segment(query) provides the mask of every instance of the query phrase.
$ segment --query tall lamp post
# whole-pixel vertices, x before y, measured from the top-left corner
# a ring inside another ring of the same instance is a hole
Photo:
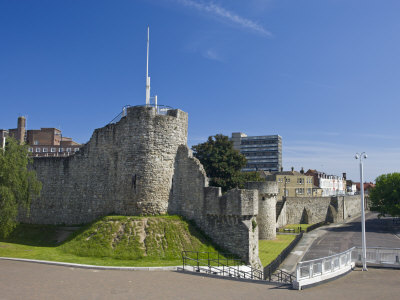
[[[365,216],[364,199],[364,195],[363,174],[363,159],[367,159],[367,154],[364,152],[360,153],[356,153],[355,158],[355,159],[359,159],[360,163],[360,182],[361,202],[361,215],[362,235],[362,257],[363,271],[367,271],[366,262],[366,245],[365,224]]]

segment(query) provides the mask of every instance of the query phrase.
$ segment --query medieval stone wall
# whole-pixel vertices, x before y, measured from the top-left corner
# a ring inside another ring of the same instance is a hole
[[[277,226],[281,227],[287,224],[295,224],[306,223],[310,224],[324,221],[333,222],[340,222],[350,217],[360,214],[361,210],[360,196],[339,196],[335,197],[288,197],[284,204],[284,209],[282,209],[281,214],[286,214],[283,216],[278,216]]]
[[[171,194],[172,181],[177,150],[179,145],[186,144],[188,114],[179,110],[171,110],[165,115],[159,115],[153,107],[132,107],[127,109],[127,115],[118,122],[95,130],[89,142],[81,148],[79,152],[72,156],[63,158],[34,158],[33,168],[37,171],[38,179],[44,183],[40,199],[32,202],[30,218],[21,217],[22,221],[39,224],[77,224],[90,222],[97,217],[113,213],[127,215],[154,214],[166,214]]]
[[[353,196],[344,196],[346,197],[341,196],[338,198],[343,198],[344,206],[344,218],[347,218],[352,217],[361,213],[361,202],[360,195],[355,195]]]
[[[222,195],[220,188],[214,187],[208,187],[208,180],[203,167],[197,159],[193,157],[192,153],[187,147],[182,145],[178,150],[175,162],[175,174],[173,180],[173,194],[168,212],[171,214],[179,214],[194,222],[219,246],[229,252],[237,255],[249,263],[256,267],[261,267],[258,255],[258,228],[256,218],[258,211],[258,193],[254,190],[245,190],[233,189]]]
[[[266,239],[270,240],[276,238],[276,197],[278,193],[278,183],[270,181],[264,182],[248,182],[244,185],[246,189],[254,189],[258,191],[258,209],[257,222],[259,230],[259,239]]]
[[[256,218],[258,211],[258,191],[233,189],[222,196],[220,188],[208,187],[208,180],[203,167],[186,145],[187,131],[187,114],[179,110],[171,110],[165,115],[158,115],[153,107],[132,107],[127,109],[127,115],[118,122],[95,130],[89,142],[75,155],[63,158],[40,158],[34,159],[33,167],[36,171],[38,179],[43,183],[41,198],[32,202],[30,217],[21,216],[20,221],[39,224],[78,224],[90,222],[98,217],[110,214],[133,215],[160,214],[167,213],[181,215],[194,222],[219,246],[257,267],[261,267],[258,255],[258,229]]]

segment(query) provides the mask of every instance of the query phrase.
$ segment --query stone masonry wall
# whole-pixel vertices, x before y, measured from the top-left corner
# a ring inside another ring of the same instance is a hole
[[[320,197],[316,198],[298,197],[291,197],[286,199],[285,208],[287,208],[280,213],[286,213],[286,224],[279,223],[279,226],[283,226],[289,224],[309,223],[310,224],[324,221],[335,222],[339,222],[356,215],[360,214],[361,210],[360,196],[339,196],[337,197]],[[279,216],[277,220],[281,220]]]
[[[248,182],[244,185],[246,189],[254,189],[258,191],[258,209],[257,222],[259,230],[259,239],[265,239],[270,240],[276,238],[276,197],[278,193],[278,183],[270,181],[264,182]]]
[[[344,218],[346,218],[353,217],[353,216],[361,214],[361,204],[360,195],[354,195],[356,196],[351,196],[341,197],[339,198],[344,198],[344,208],[345,206],[344,213]]]
[[[97,217],[113,213],[125,215],[156,214],[166,213],[171,194],[172,180],[174,174],[176,153],[179,145],[186,144],[188,114],[179,110],[170,110],[167,115],[158,115],[153,107],[132,107],[127,109],[127,115],[118,122],[95,130],[89,142],[81,148],[79,152],[72,156],[63,158],[34,158],[33,168],[36,170],[38,179],[43,183],[43,187],[40,198],[32,202],[29,219],[21,216],[20,221],[39,224],[77,224],[90,222]]]
[[[191,152],[185,145],[178,148],[175,166],[175,173],[173,181],[173,196],[169,208],[169,213],[182,215],[188,219],[194,221],[217,245],[229,252],[237,255],[247,262],[256,267],[262,267],[258,255],[258,226],[254,226],[258,210],[258,193],[254,190],[243,190],[235,189],[229,191],[222,196],[220,188],[214,187],[208,187],[208,182],[206,174],[203,167],[197,159],[193,157]]]
[[[256,220],[258,209],[258,191],[233,189],[222,196],[220,188],[208,187],[208,180],[203,167],[186,145],[188,115],[180,110],[171,110],[165,115],[158,115],[153,107],[132,107],[127,109],[127,115],[118,122],[95,130],[89,142],[85,145],[74,156],[59,158],[35,158],[32,168],[36,170],[38,179],[44,184],[40,198],[31,203],[30,217],[20,216],[22,222],[41,224],[78,224],[87,223],[98,217],[110,214],[132,215],[177,214],[192,220],[218,245],[227,251],[237,255],[255,267],[261,267],[258,255],[258,228]]]
[[[276,223],[276,228],[278,228],[286,226],[288,224],[287,219],[287,211],[286,202],[283,202],[282,200],[282,207],[278,216],[277,214]]]

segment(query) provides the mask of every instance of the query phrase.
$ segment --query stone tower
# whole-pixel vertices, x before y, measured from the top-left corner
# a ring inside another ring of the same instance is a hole
[[[187,145],[187,135],[188,115],[184,111],[171,109],[161,114],[156,108],[149,106],[128,107],[125,115],[117,122],[95,130],[90,140],[74,155],[67,157],[43,157],[34,159],[33,167],[36,171],[38,179],[43,183],[43,187],[40,198],[31,202],[30,218],[21,220],[30,223],[55,224],[77,224],[90,222],[98,217],[110,214],[131,215],[154,215],[167,213],[170,200],[173,193],[172,187],[176,157],[179,145]]]
[[[278,187],[277,182],[267,181],[265,182],[248,182],[244,185],[246,189],[254,189],[258,191],[258,210],[257,221],[259,229],[259,239],[266,239],[270,240],[276,238],[276,197],[278,193]]]

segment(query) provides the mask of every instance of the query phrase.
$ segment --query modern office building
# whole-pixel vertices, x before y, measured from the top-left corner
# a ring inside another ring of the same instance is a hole
[[[282,166],[282,139],[280,135],[257,136],[248,136],[243,133],[240,132],[232,134],[233,147],[246,156],[247,162],[246,166],[241,171],[266,171],[275,172],[280,170]]]

